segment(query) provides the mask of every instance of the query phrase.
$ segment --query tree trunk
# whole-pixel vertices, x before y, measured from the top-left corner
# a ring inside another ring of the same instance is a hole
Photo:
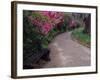
[[[83,32],[90,35],[91,33],[91,15],[89,13],[88,17],[87,17],[84,19],[85,27]]]

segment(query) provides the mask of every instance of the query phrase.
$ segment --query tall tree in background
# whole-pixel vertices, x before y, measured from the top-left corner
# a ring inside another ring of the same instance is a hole
[[[83,32],[90,35],[91,33],[91,15],[89,14],[88,16],[84,18],[85,27]]]

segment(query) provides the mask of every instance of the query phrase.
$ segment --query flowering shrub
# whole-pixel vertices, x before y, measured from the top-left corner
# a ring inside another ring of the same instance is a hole
[[[40,11],[36,12],[32,12],[32,14],[33,15],[29,16],[29,20],[30,19],[32,24],[37,26],[35,27],[39,29],[37,30],[43,34],[47,35],[49,32],[49,30],[50,32],[52,28],[53,30],[54,26],[55,28],[57,24],[61,22],[63,22],[63,13],[59,12],[43,11]]]
[[[69,23],[69,27],[73,28],[77,26],[77,22],[75,20],[71,20]]]
[[[76,28],[78,28],[82,26],[82,22],[81,24],[80,21],[76,20],[70,20],[69,23],[68,27],[69,25],[68,30],[72,30]]]
[[[46,34],[52,29],[52,25],[49,23],[45,23],[42,28],[42,33]]]

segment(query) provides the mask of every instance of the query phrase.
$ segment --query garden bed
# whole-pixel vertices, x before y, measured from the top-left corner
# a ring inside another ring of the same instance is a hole
[[[83,45],[89,48],[90,48],[90,39],[91,39],[90,35],[83,33],[84,28],[79,28],[77,29],[76,29],[72,31],[72,35],[71,35],[73,40],[74,40]]]

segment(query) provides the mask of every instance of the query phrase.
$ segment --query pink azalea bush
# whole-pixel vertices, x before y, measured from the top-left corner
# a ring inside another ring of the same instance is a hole
[[[69,27],[72,28],[74,28],[78,25],[77,24],[75,20],[71,20],[69,23]]]
[[[42,28],[42,33],[47,34],[48,34],[48,32],[52,29],[52,25],[49,23],[45,23]]]
[[[41,32],[46,35],[46,34],[50,33],[48,32],[50,31],[59,23],[63,21],[63,13],[59,12],[43,11],[40,11],[36,12],[32,12],[32,16],[29,16],[29,20],[30,19],[32,24],[36,25],[40,32]]]

